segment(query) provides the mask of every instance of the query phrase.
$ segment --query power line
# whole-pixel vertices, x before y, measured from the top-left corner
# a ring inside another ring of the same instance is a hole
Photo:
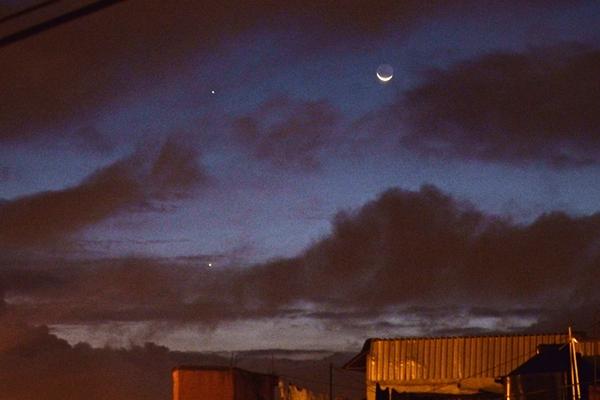
[[[14,13],[0,18],[0,23],[4,23],[8,21],[22,16],[38,10],[46,7],[53,4],[62,1],[60,0],[49,0],[42,2],[29,7]]]
[[[11,34],[0,39],[0,48],[4,47],[19,41],[44,32],[76,19],[86,16],[125,0],[98,0],[98,1],[58,16]],[[21,13],[25,11],[24,9]]]

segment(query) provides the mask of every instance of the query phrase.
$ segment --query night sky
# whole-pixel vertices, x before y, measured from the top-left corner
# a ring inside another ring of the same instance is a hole
[[[15,343],[15,330],[47,329],[43,335],[99,346],[129,346],[150,341],[173,349],[211,351],[285,349],[357,351],[367,337],[470,334],[531,331],[565,331],[569,324],[584,331],[600,319],[600,15],[600,3],[592,1],[213,1],[157,1],[127,0],[0,49],[0,320],[0,352]],[[63,1],[0,24],[1,37],[91,2]],[[40,2],[0,0],[0,18]],[[393,66],[393,79],[383,84],[375,75],[381,63]]]

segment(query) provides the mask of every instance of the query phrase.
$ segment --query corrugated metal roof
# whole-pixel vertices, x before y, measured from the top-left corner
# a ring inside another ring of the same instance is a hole
[[[578,352],[580,352],[584,356],[600,356],[600,339],[595,339],[593,340],[587,340],[578,342],[576,347]]]
[[[410,384],[420,382],[447,382],[470,378],[492,378],[505,375],[536,354],[537,346],[541,344],[558,344],[567,342],[567,334],[543,334],[541,335],[520,335],[496,336],[386,339],[372,339],[367,359],[366,382],[390,382]]]

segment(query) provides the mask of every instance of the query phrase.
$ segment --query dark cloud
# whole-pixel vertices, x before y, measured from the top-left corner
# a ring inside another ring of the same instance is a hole
[[[310,170],[320,167],[320,153],[325,145],[330,144],[337,124],[340,118],[339,112],[330,104],[325,101],[299,101],[282,96],[269,99],[251,114],[246,115],[236,118],[234,122],[235,133],[240,142],[251,149],[252,154],[259,160],[266,160],[275,166],[305,170]]]
[[[98,131],[94,126],[86,125],[72,132],[68,135],[65,134],[67,143],[73,145],[81,151],[87,153],[91,153],[110,154],[116,147],[115,141],[103,133]]]
[[[305,302],[340,311],[346,310],[365,311],[375,315],[412,306],[449,309],[456,313],[475,306],[499,309],[514,309],[530,308],[542,311],[555,308],[572,309],[587,303],[588,311],[581,318],[591,317],[591,310],[600,309],[600,302],[589,284],[599,277],[600,249],[600,215],[573,217],[560,212],[543,215],[528,225],[516,224],[511,221],[486,215],[468,204],[461,203],[433,187],[427,186],[416,192],[392,189],[355,212],[339,214],[334,221],[332,234],[314,245],[298,258],[268,263],[247,270],[237,279],[231,279],[230,294],[237,297],[236,303],[284,311],[285,306]],[[523,316],[516,311],[515,317]]]
[[[215,267],[208,267],[205,258],[188,260],[174,259],[128,258],[92,260],[33,258],[5,257],[0,264],[1,289],[5,294],[8,312],[20,318],[36,323],[96,323],[106,321],[151,321],[158,324],[162,321],[183,322],[199,321],[211,326],[221,321],[247,317],[268,315],[269,310],[250,310],[235,305],[234,299],[226,295],[230,282],[240,271],[236,269],[219,270]]]
[[[170,369],[177,364],[177,360],[166,348],[150,344],[143,346],[135,346],[128,350],[120,349],[94,349],[84,343],[73,346],[51,334],[45,326],[35,327],[3,319],[0,328],[0,388],[5,398],[22,399],[34,399],[38,398],[53,399],[102,399],[111,398],[134,399],[154,399],[167,398],[170,394]],[[195,361],[200,361],[201,357],[195,357]]]
[[[152,96],[151,91],[168,82],[181,82],[194,60],[211,60],[221,44],[245,39],[255,29],[262,31],[266,28],[277,32],[304,31],[306,43],[298,43],[298,37],[289,38],[289,44],[313,53],[318,53],[351,39],[355,46],[360,46],[389,29],[405,31],[433,16],[448,13],[460,13],[478,4],[473,1],[448,2],[440,1],[384,1],[375,6],[364,0],[345,1],[343,7],[333,2],[311,1],[248,1],[243,3],[230,1],[203,3],[183,1],[172,4],[132,0],[115,5],[102,11],[1,49],[3,72],[0,76],[0,91],[4,94],[0,100],[0,142],[29,140],[36,136],[62,137],[67,127],[76,119],[76,126],[111,111],[117,101],[127,103],[140,96]],[[36,13],[35,20],[40,21],[66,10],[57,5]],[[532,4],[547,6],[547,2],[508,1],[517,8],[525,2],[529,9]],[[202,80],[220,80],[224,66]],[[102,136],[90,138],[91,143],[99,142],[104,147]],[[86,130],[77,130],[74,134],[89,135]]]
[[[517,224],[508,220],[487,215],[431,186],[426,186],[415,192],[393,188],[357,210],[338,214],[333,222],[332,233],[295,258],[278,260],[255,266],[211,268],[183,260],[130,259],[64,263],[61,269],[49,265],[30,270],[32,277],[45,270],[58,284],[49,286],[46,279],[26,287],[4,287],[6,295],[30,297],[30,302],[12,302],[9,307],[13,313],[44,322],[143,321],[200,322],[212,324],[227,320],[280,317],[303,317],[356,327],[369,321],[390,325],[399,323],[385,319],[390,315],[405,316],[414,325],[426,331],[456,328],[450,321],[436,328],[434,323],[453,318],[462,321],[490,320],[503,330],[522,328],[539,318],[544,327],[560,328],[572,320],[582,325],[600,311],[600,296],[593,286],[600,276],[600,214],[576,217],[557,212],[543,215],[529,224]]]
[[[22,265],[17,265],[13,259],[9,262],[2,260],[0,267],[0,294],[2,297],[3,305],[6,306],[4,295],[7,290],[26,293],[46,289],[51,289],[62,286],[62,282],[59,276],[52,272],[46,271],[33,271],[25,269],[21,269]]]
[[[15,174],[12,168],[11,168],[7,166],[0,165],[0,183],[7,182],[12,180],[15,178]],[[0,205],[2,204],[3,200],[4,199],[0,199]]]
[[[596,78],[600,65],[600,51],[577,44],[566,44],[550,48],[539,48],[520,53],[497,52],[454,65],[446,69],[430,71],[418,86],[408,91],[386,113],[392,112],[407,124],[409,132],[401,137],[402,144],[421,153],[444,157],[454,157],[511,163],[542,161],[556,167],[588,165],[600,163],[600,118],[596,108],[600,102],[600,81]]]
[[[198,153],[194,148],[171,136],[161,147],[157,155],[146,152],[140,152],[100,169],[76,186],[61,190],[44,192],[11,200],[0,205],[0,246],[10,247],[17,246],[28,246],[52,243],[66,238],[73,233],[134,207],[151,206],[153,202],[169,198],[180,197],[206,182],[207,176],[197,163]]]
[[[207,175],[198,165],[199,152],[186,142],[185,137],[171,136],[162,146],[157,157],[152,166],[149,177],[154,191],[161,195],[181,197],[186,196],[188,192],[199,184],[207,182]]]
[[[574,218],[561,213],[543,215],[529,225],[523,226],[486,215],[467,204],[463,204],[431,187],[425,186],[418,192],[392,190],[385,193],[376,201],[368,204],[355,214],[337,216],[333,235],[306,253],[306,261],[329,266],[323,269],[333,275],[332,280],[352,272],[358,277],[353,292],[362,300],[362,304],[375,308],[394,303],[445,306],[455,304],[531,304],[544,299],[552,293],[561,293],[565,287],[572,291],[578,279],[571,274],[573,270],[595,271],[598,250],[594,250],[599,237],[600,216]],[[331,293],[336,293],[335,287],[322,289]],[[595,255],[589,258],[590,249]]]

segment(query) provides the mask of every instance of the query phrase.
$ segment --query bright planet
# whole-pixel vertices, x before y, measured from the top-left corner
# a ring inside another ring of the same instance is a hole
[[[387,64],[382,64],[377,68],[376,75],[380,82],[385,83],[390,81],[393,77],[393,68],[391,65]]]

